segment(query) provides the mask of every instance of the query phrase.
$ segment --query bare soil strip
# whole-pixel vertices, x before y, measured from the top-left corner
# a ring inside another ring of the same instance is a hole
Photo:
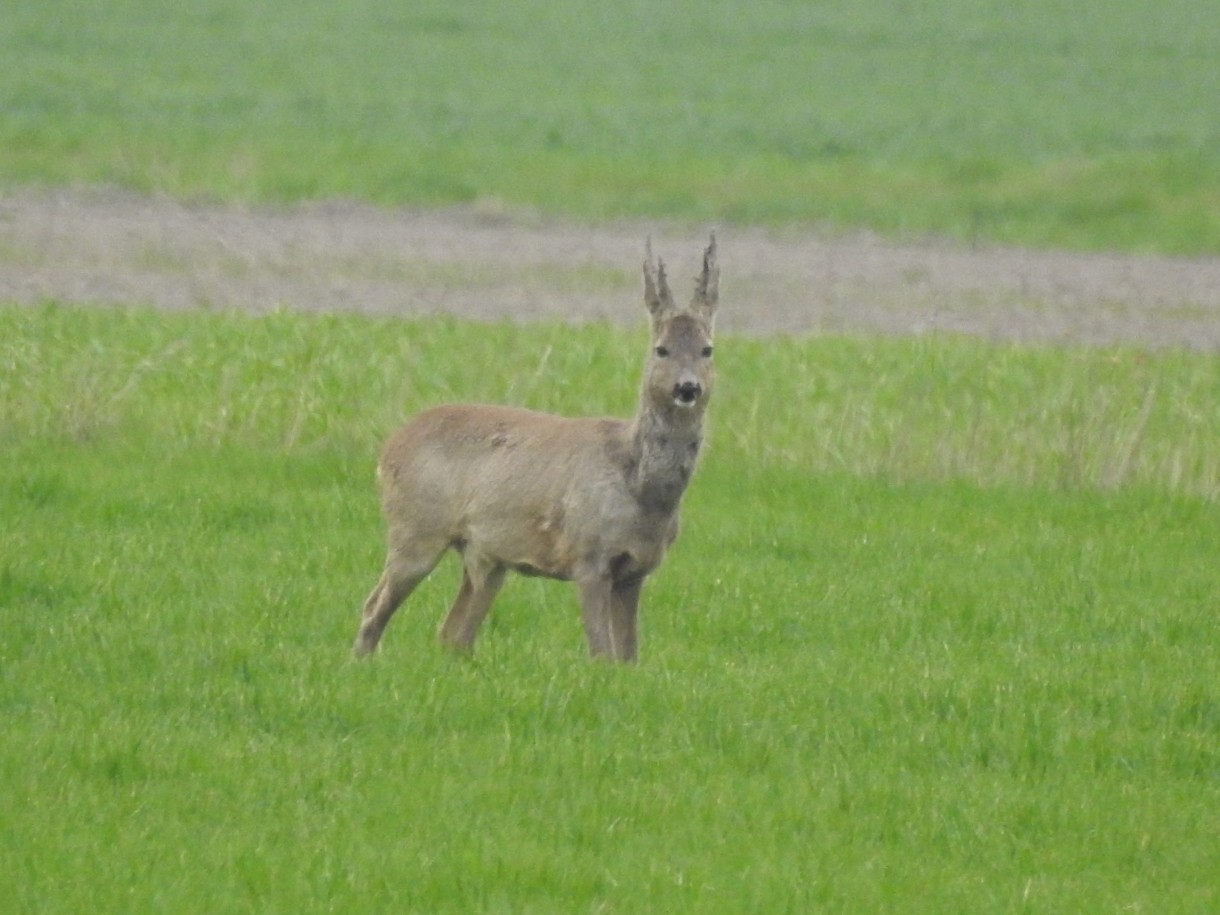
[[[46,300],[104,305],[142,304],[168,309],[210,308],[262,311],[278,308],[416,315],[445,313],[480,320],[504,319],[639,322],[640,271],[646,235],[678,279],[694,272],[707,234],[689,226],[624,222],[596,225],[483,210],[390,211],[344,202],[281,209],[216,206],[98,191],[19,191],[0,198],[0,301],[31,303]],[[841,236],[724,227],[718,230],[723,270],[724,329],[752,334],[916,334],[956,332],[1003,340],[1220,348],[1220,259],[1073,253],[995,247],[961,248],[938,242],[895,243],[864,234]]]

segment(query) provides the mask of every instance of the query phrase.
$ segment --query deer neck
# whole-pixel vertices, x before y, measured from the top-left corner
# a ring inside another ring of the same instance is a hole
[[[645,509],[664,513],[672,513],[677,507],[694,471],[703,437],[703,409],[681,410],[677,408],[661,409],[645,404],[633,423],[633,472],[629,481],[634,495]]]

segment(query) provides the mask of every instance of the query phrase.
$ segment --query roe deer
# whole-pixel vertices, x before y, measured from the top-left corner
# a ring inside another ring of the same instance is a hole
[[[658,567],[678,533],[680,501],[693,473],[703,437],[703,419],[712,388],[712,333],[719,288],[715,241],[712,235],[689,308],[675,307],[662,262],[653,262],[650,245],[644,267],[644,298],[651,315],[651,346],[645,362],[637,415],[631,420],[562,417],[518,408],[478,405],[444,405],[423,412],[389,438],[377,469],[388,530],[388,552],[383,574],[365,603],[354,651],[359,657],[373,652],[395,610],[452,547],[465,566],[461,588],[439,632],[442,643],[468,652],[508,571],[573,581],[579,586],[586,634],[591,655],[633,662],[637,655],[637,609],[643,580]]]

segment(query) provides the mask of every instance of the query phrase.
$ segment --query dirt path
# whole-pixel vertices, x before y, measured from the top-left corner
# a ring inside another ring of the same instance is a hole
[[[693,275],[704,238],[687,227],[626,222],[592,226],[550,219],[533,219],[474,209],[439,212],[389,211],[344,202],[280,210],[205,206],[105,192],[21,192],[0,198],[0,300],[28,303],[46,299],[97,304],[140,303],[166,308],[267,309],[285,307],[413,315],[444,312],[479,318],[636,321],[643,238],[650,233],[675,278]],[[993,338],[1220,348],[1220,260],[1042,252],[993,247],[972,250],[939,244],[898,244],[863,235],[844,237],[728,228],[719,231],[725,307],[721,327],[751,334],[963,332]]]

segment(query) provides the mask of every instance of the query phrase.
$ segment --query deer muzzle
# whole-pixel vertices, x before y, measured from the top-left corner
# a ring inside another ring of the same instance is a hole
[[[675,404],[681,407],[691,407],[697,402],[702,393],[702,387],[699,382],[691,379],[683,379],[673,386],[673,399]]]

